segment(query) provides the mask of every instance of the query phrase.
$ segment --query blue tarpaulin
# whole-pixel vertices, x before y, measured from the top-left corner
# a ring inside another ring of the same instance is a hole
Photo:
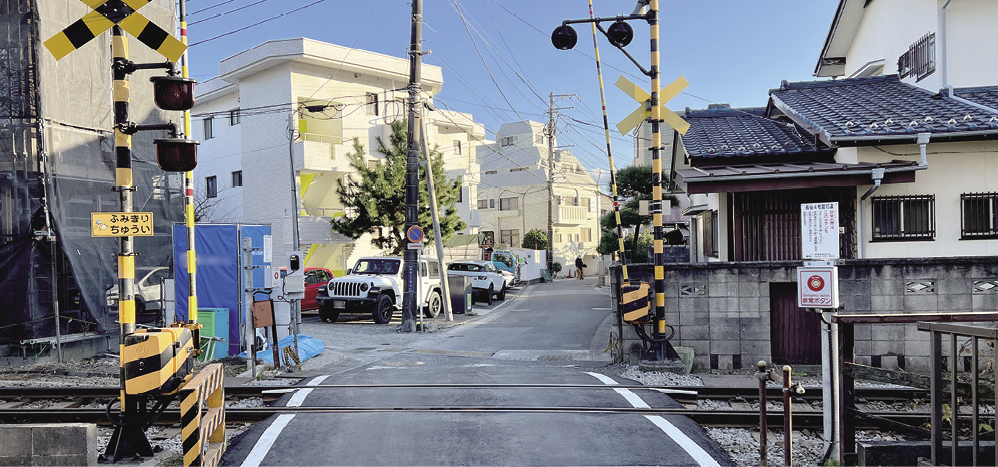
[[[240,340],[239,327],[243,320],[240,305],[242,297],[240,259],[242,248],[241,237],[251,237],[254,248],[263,248],[263,235],[270,235],[270,226],[229,224],[195,224],[195,246],[197,261],[197,303],[199,308],[229,308],[229,355],[238,354]],[[185,225],[174,225],[174,271],[176,298],[177,320],[186,320],[188,315],[187,234]],[[254,287],[262,287],[264,278],[262,268],[254,269]],[[263,260],[263,250],[253,252],[253,265],[268,265]],[[258,294],[257,300],[269,298],[263,294]]]
[[[298,354],[299,358],[302,363],[324,351],[324,343],[320,340],[304,334],[298,334]],[[269,364],[273,364],[273,350],[257,351],[257,359],[262,360]],[[294,345],[294,336],[289,336],[279,339],[278,348],[281,349]],[[245,352],[239,355],[246,359],[247,355]]]

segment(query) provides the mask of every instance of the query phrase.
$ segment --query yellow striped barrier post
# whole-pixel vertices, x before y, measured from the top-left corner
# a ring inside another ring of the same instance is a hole
[[[180,400],[182,430],[181,435],[184,453],[184,466],[217,466],[226,447],[224,401],[224,374],[221,364],[211,364],[206,367],[178,392]],[[205,441],[209,443],[205,449]]]

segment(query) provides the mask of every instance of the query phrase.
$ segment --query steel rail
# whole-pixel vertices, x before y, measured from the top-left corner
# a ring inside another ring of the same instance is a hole
[[[758,410],[704,410],[681,408],[582,407],[545,407],[453,406],[329,407],[280,407],[226,408],[226,422],[260,422],[273,415],[286,414],[353,413],[417,413],[421,412],[476,413],[576,413],[580,414],[685,416],[704,426],[745,427],[757,427],[759,420]],[[12,409],[0,410],[0,423],[78,422],[108,424],[104,409],[86,408],[54,409]],[[928,414],[916,413],[874,412],[869,414],[913,426],[921,425],[927,420]],[[794,411],[794,422],[797,427],[818,428],[822,423],[821,411]],[[178,409],[167,409],[157,422],[160,426],[179,422],[180,414]],[[772,413],[767,416],[769,427],[782,427],[782,413]],[[865,427],[857,425],[858,428],[876,428],[873,426]]]
[[[225,388],[226,395],[236,397],[259,397],[267,393],[273,393],[307,388],[312,389],[523,389],[623,389],[654,390],[685,399],[681,396],[692,396],[702,399],[733,399],[758,400],[758,389],[750,387],[741,388],[696,386],[668,386],[580,384],[515,384],[511,383],[487,384],[434,383],[432,384],[342,384],[309,386],[291,385],[265,386],[234,386]],[[0,387],[0,398],[29,398],[36,399],[78,397],[117,397],[119,389],[115,387]],[[919,399],[928,397],[928,390],[905,388],[856,388],[856,397],[869,400],[906,400]],[[806,393],[795,397],[808,400],[821,398],[822,388],[808,387]],[[782,397],[782,388],[767,388],[767,397]]]

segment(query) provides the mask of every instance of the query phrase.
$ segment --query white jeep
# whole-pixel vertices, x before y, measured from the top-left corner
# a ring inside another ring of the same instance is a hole
[[[401,311],[403,292],[403,259],[398,257],[365,257],[359,259],[347,275],[330,280],[325,287],[320,287],[316,299],[319,306],[319,315],[321,320],[327,322],[335,322],[341,313],[352,314],[371,313],[374,321],[380,324],[389,324],[395,311]],[[442,308],[442,298],[439,263],[435,260],[423,259],[420,265],[420,282],[417,290],[422,292],[420,307],[428,317],[436,317]]]

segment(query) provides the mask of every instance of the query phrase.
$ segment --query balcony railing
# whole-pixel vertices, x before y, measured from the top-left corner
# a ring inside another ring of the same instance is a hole
[[[554,214],[554,223],[561,224],[569,224],[576,225],[584,223],[587,219],[587,208],[583,206],[558,206],[558,208]]]

